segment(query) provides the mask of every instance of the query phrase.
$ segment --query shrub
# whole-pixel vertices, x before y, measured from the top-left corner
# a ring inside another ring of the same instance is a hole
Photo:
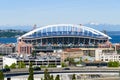
[[[63,62],[61,63],[62,67],[68,67],[66,66],[68,65]]]
[[[40,68],[46,68],[46,66],[45,65],[41,65]]]
[[[26,68],[26,66],[24,62],[23,61],[19,61],[21,62],[18,62],[18,68]]]
[[[49,64],[48,67],[58,67],[54,64]]]
[[[9,67],[12,69],[16,69],[16,64],[14,63]]]
[[[5,69],[9,69],[10,67],[7,65],[4,66]]]
[[[108,63],[108,67],[119,67],[119,62],[117,61],[113,61],[115,62],[111,61],[109,62]]]

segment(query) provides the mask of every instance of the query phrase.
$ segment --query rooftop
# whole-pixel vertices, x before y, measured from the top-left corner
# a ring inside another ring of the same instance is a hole
[[[14,47],[16,45],[11,43],[9,44],[4,44],[0,43],[0,47]]]
[[[29,60],[38,61],[42,61],[55,60],[59,60],[62,59],[58,56],[49,55],[39,56],[35,56],[37,57],[25,55],[24,56],[22,55],[12,54],[10,55],[4,57],[6,57],[15,59],[20,60]]]

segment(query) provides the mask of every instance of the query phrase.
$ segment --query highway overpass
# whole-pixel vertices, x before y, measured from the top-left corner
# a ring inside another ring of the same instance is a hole
[[[48,69],[48,72],[52,74],[112,74],[119,75],[120,71],[120,69],[116,69],[112,68],[114,69],[104,68],[80,68],[78,69],[72,69],[68,70],[56,69]],[[12,77],[17,76],[28,75],[29,74],[28,70],[23,70],[25,71],[19,70],[20,71],[15,70],[17,71],[13,71],[5,73],[4,72],[5,77]],[[44,70],[40,70],[42,71],[34,71],[34,74],[44,74]]]

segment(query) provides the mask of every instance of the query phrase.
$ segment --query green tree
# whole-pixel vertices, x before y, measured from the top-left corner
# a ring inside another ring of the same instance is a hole
[[[28,80],[34,80],[33,70],[32,65],[32,63],[30,63],[29,66],[29,75]]]
[[[48,67],[58,67],[54,64],[49,64]]]
[[[14,63],[12,63],[10,67],[12,69],[16,69],[16,64]]]
[[[24,62],[23,61],[19,61],[21,62],[18,62],[18,68],[26,68],[26,66]]]
[[[113,62],[111,61],[109,62],[108,63],[108,67],[112,67],[113,66]]]
[[[4,75],[2,71],[0,71],[0,80],[4,80]]]
[[[18,35],[22,35],[26,33],[27,32],[23,31],[22,32],[18,30],[0,30],[1,32],[0,33],[0,37],[14,37]]]
[[[115,62],[111,61],[109,62],[108,63],[108,67],[119,67],[119,62],[117,61],[113,61]]]
[[[65,62],[68,61],[70,66],[73,65],[75,65],[74,58],[70,58],[68,56],[65,60]]]
[[[75,74],[72,75],[72,80],[76,80]]]
[[[55,79],[56,80],[60,80],[60,76],[58,74]]]
[[[36,52],[34,51],[30,54],[32,54],[32,56],[36,57]]]
[[[54,80],[54,78],[52,74],[50,77],[50,80]]]
[[[6,69],[11,68],[7,65],[5,65],[4,68]]]
[[[114,67],[119,67],[119,62],[118,61],[114,61]]]
[[[50,74],[48,73],[48,69],[45,69],[44,74],[44,80],[50,80]]]
[[[23,62],[21,62],[22,66],[20,67],[25,68],[26,68],[26,64]]]
[[[61,63],[62,67],[68,67],[66,66],[68,65],[63,62]]]

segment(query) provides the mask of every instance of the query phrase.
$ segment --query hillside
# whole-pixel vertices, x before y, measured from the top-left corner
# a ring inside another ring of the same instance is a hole
[[[9,37],[17,37],[22,35],[26,33],[26,31],[17,30],[9,29],[7,30],[0,30],[0,37],[6,37],[4,38]]]

